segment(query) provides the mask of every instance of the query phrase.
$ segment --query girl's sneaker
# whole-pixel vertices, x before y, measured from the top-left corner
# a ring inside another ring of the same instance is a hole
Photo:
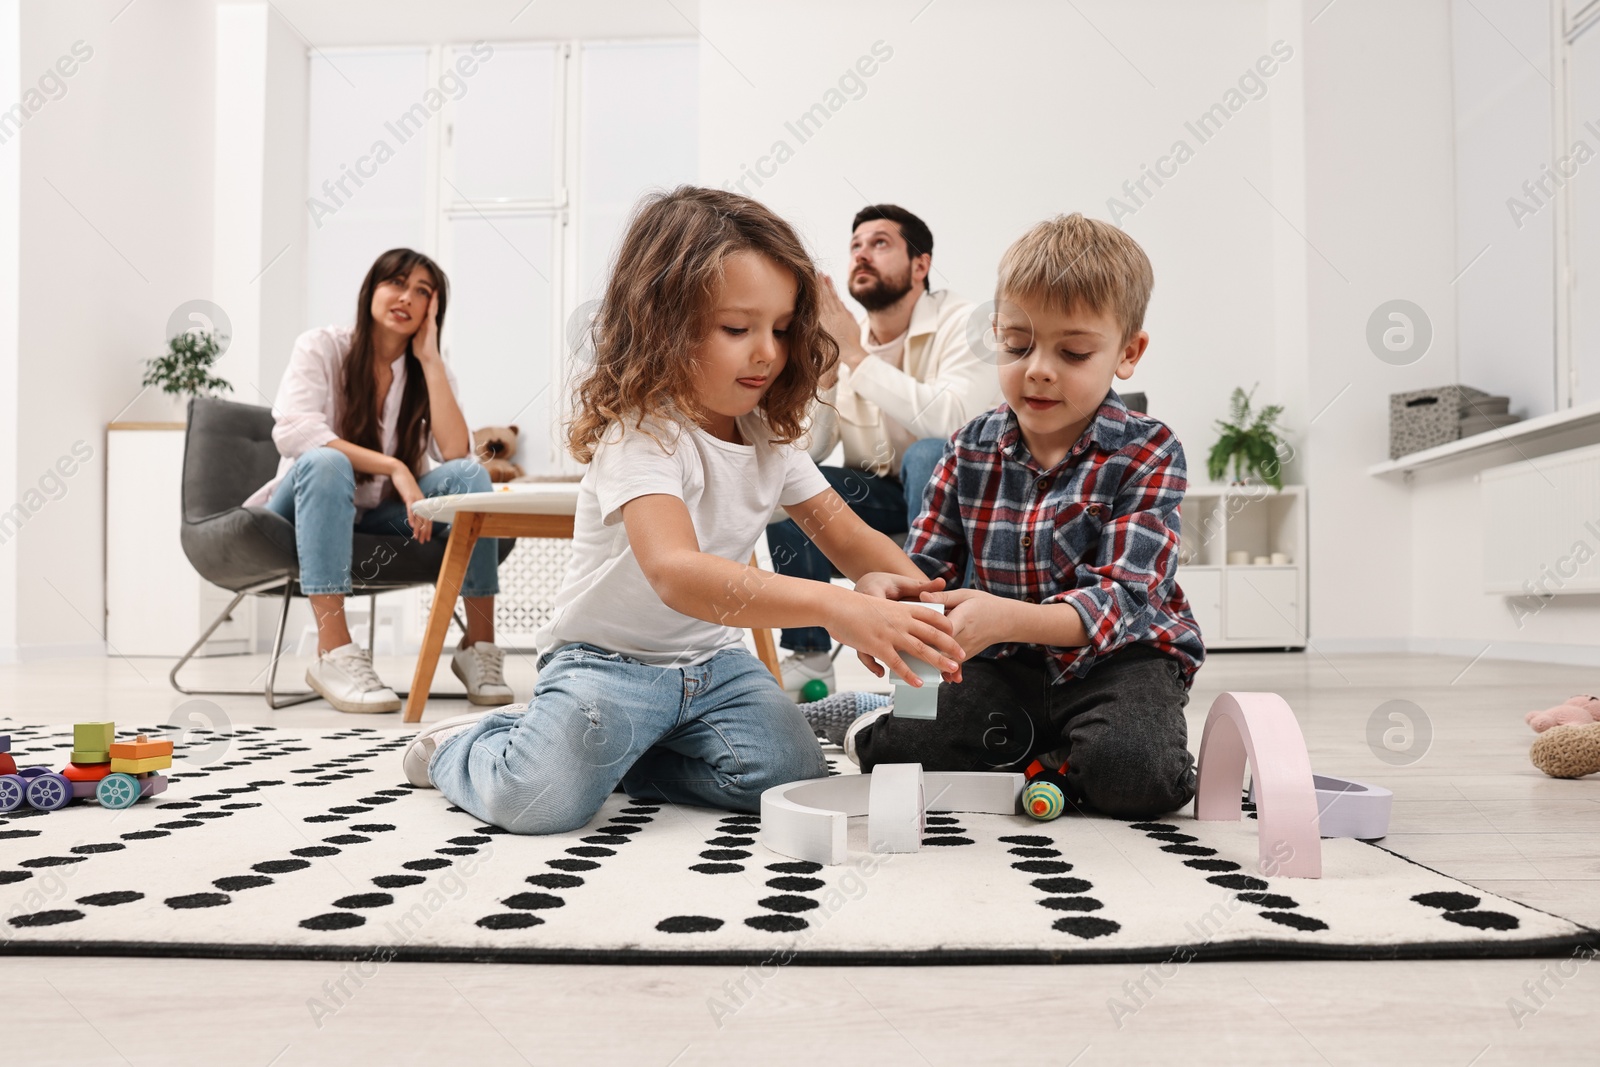
[[[428,767],[434,754],[443,742],[476,724],[492,711],[486,710],[451,717],[425,726],[406,748],[403,754],[403,768],[406,779],[411,784],[420,788],[428,788],[434,786],[428,774]],[[519,710],[515,705],[507,708],[494,710]]]
[[[832,695],[819,700],[800,705],[800,710],[817,735],[835,745],[842,746],[847,732],[852,724],[863,714],[889,706],[892,701],[888,695],[866,692],[846,692]]]

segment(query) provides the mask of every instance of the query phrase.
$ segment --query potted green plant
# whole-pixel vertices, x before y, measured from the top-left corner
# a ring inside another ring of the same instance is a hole
[[[1253,474],[1275,489],[1282,489],[1281,457],[1284,449],[1276,423],[1283,410],[1283,405],[1272,404],[1252,414],[1251,403],[1256,386],[1248,393],[1236,387],[1232,394],[1229,420],[1216,420],[1221,435],[1208,454],[1208,473],[1213,482],[1221,481],[1231,463],[1235,484],[1245,484]]]
[[[226,346],[227,338],[211,331],[198,329],[181,332],[169,339],[167,353],[146,361],[146,372],[142,381],[143,386],[159,386],[163,392],[180,400],[187,397],[203,396],[223,391],[231,391],[231,383],[211,373],[211,368]]]

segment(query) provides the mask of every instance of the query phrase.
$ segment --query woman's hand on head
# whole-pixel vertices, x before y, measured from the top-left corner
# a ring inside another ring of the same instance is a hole
[[[441,359],[438,343],[438,326],[437,322],[438,304],[438,297],[436,292],[430,296],[428,308],[423,321],[417,332],[413,348],[413,352],[420,362],[426,365]]]
[[[398,463],[397,468],[390,476],[397,493],[406,507],[407,520],[412,532],[413,538],[419,543],[427,543],[431,538],[432,520],[416,515],[413,510],[413,505],[425,497],[411,471]]]

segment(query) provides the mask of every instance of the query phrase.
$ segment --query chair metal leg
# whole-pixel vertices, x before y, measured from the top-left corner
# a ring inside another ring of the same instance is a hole
[[[377,624],[377,612],[376,593],[371,593],[369,597],[369,622],[368,645],[369,659],[375,658],[375,639]]]
[[[175,664],[169,673],[169,682],[177,692],[192,696],[224,696],[265,697],[268,707],[275,710],[323,698],[314,689],[280,694],[275,691],[276,672],[281,658],[292,595],[292,586],[278,578],[237,592],[230,602]],[[246,596],[263,594],[282,584],[283,592],[272,652],[263,689],[189,689],[177,680],[180,672]],[[428,699],[450,699],[463,698],[465,693],[429,692]],[[375,633],[375,625],[369,630],[369,656],[374,648],[371,634]],[[372,594],[372,620],[376,619],[376,594]],[[396,693],[403,698],[410,696],[407,690]],[[456,617],[465,633],[465,622]]]

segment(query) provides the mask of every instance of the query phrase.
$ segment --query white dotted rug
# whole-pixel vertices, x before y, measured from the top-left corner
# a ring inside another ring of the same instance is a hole
[[[1397,958],[1544,955],[1600,943],[1600,933],[1560,917],[1486,893],[1369,843],[1325,840],[1322,879],[1259,878],[1254,822],[1196,824],[1188,813],[1138,824],[1071,816],[1043,825],[1021,816],[934,814],[919,853],[875,856],[866,851],[866,820],[852,820],[850,864],[825,867],[775,854],[760,845],[758,816],[638,803],[618,794],[582,832],[539,838],[505,834],[403,782],[399,755],[413,732],[364,728],[319,734],[252,726],[226,735],[194,732],[180,742],[168,792],[116,813],[87,800],[50,814],[24,809],[0,816],[0,953],[517,961],[650,962],[978,963],[1249,958]],[[1,725],[19,765],[61,767],[71,746],[70,729]]]

